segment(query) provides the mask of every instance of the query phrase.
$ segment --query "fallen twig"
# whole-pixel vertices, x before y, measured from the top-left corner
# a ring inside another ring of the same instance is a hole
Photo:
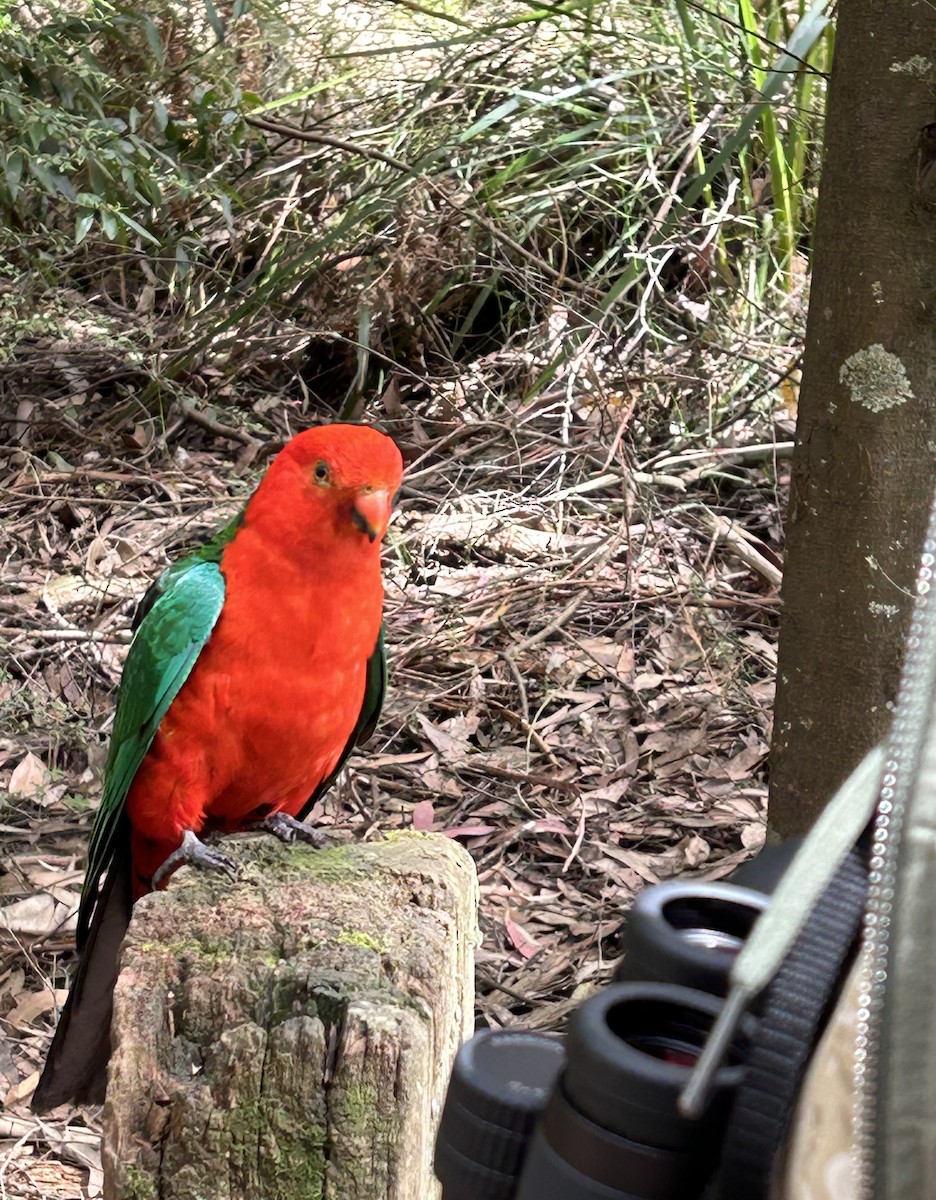
[[[782,571],[756,549],[734,523],[719,515],[706,511],[703,516],[717,538],[726,543],[740,560],[778,589],[782,582]]]

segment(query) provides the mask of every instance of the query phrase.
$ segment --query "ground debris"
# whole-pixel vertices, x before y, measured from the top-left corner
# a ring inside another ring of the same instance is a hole
[[[431,401],[414,396],[370,415],[396,437],[408,464],[407,480],[385,554],[390,687],[387,707],[376,736],[314,813],[315,822],[368,839],[398,827],[442,832],[468,847],[481,877],[483,945],[478,956],[478,1018],[487,1023],[559,1028],[573,1005],[613,970],[628,909],[640,887],[679,874],[720,879],[753,853],[763,839],[775,650],[783,461],[764,454],[733,460],[731,484],[699,469],[700,456],[655,446],[652,420],[631,429],[567,398],[480,419],[471,408],[439,418]],[[81,461],[63,426],[44,449],[34,441],[29,465],[0,451],[0,510],[7,541],[0,610],[4,666],[0,675],[0,1001],[0,1171],[9,1197],[96,1196],[98,1162],[76,1160],[69,1129],[96,1137],[95,1112],[59,1113],[38,1123],[27,1108],[73,961],[73,931],[87,834],[100,789],[108,732],[135,600],[169,561],[200,541],[238,510],[269,454],[245,471],[242,443],[189,420],[174,424],[172,435],[134,451],[102,414],[93,469],[61,471],[47,450]],[[261,440],[273,447],[289,435],[291,414],[283,407],[267,410]],[[726,449],[766,441],[765,417],[724,433]],[[666,480],[653,482],[656,461],[666,462]]]

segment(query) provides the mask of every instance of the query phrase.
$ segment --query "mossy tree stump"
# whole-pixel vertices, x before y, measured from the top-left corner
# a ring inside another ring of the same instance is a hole
[[[455,1049],[471,1031],[477,888],[473,865],[465,852],[443,836],[403,834],[383,842],[313,851],[254,836],[225,840],[225,850],[240,863],[237,885],[209,873],[183,870],[167,891],[138,902],[125,944],[115,998],[112,1057],[104,1119],[105,1197],[109,1200],[427,1200],[439,1194],[430,1169],[434,1133]]]

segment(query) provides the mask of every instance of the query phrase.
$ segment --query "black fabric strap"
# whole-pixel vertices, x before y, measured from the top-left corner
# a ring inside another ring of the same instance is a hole
[[[723,1145],[718,1181],[713,1193],[717,1200],[759,1200],[766,1197],[776,1156],[785,1139],[805,1071],[844,975],[843,967],[855,947],[863,916],[867,887],[867,867],[860,845],[849,853],[823,894],[761,1002],[754,1041],[747,1058],[745,1076],[733,1106]]]

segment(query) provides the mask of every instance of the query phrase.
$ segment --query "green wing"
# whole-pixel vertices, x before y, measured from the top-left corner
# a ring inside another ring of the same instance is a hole
[[[385,698],[387,678],[387,666],[383,628],[381,628],[375,648],[368,661],[364,697],[358,721],[343,750],[337,765],[327,778],[317,787],[299,814],[299,819],[304,819],[318,798],[332,786],[348,758],[355,748],[367,742],[375,730]]]
[[[226,545],[233,539],[244,520],[245,510],[241,510],[231,521],[214,535],[207,543],[188,554],[178,562],[170,565],[149,588],[137,606],[131,626],[134,631],[138,628],[158,598],[168,590],[175,578],[184,574],[194,565],[204,562],[219,564]]]
[[[111,863],[125,822],[124,805],[131,783],[171,703],[188,677],[220,614],[224,599],[224,580],[218,564],[223,546],[235,532],[229,525],[230,535],[218,546],[218,538],[198,552],[168,568],[143,597],[135,624],[136,631],[123,671],[105,775],[104,791],[91,834],[86,875],[79,909],[77,939],[79,950],[85,944],[98,896],[99,880]]]

